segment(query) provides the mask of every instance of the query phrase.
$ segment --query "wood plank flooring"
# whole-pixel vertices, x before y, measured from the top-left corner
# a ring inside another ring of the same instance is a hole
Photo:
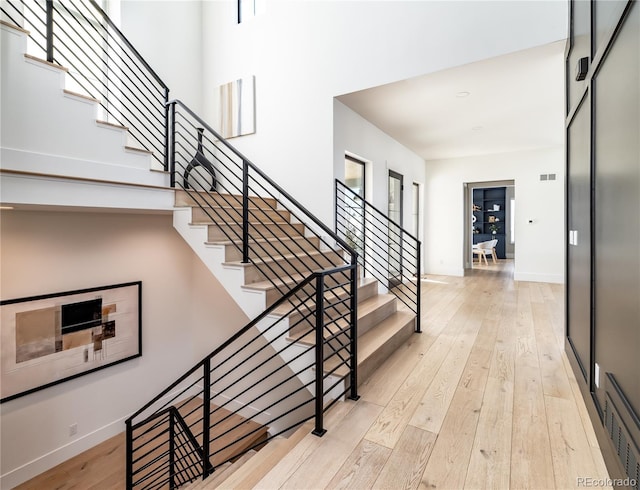
[[[501,261],[496,265],[476,267],[465,278],[429,276],[422,284],[424,310],[422,318],[423,334],[415,335],[377,370],[360,388],[361,400],[344,402],[351,410],[333,426],[328,425],[328,434],[312,450],[296,456],[295,465],[285,457],[280,466],[291,469],[284,476],[275,468],[254,488],[311,489],[319,488],[458,489],[561,489],[578,488],[578,476],[604,480],[608,477],[584,404],[563,350],[563,285],[513,282],[513,261]],[[333,433],[353,448],[347,455],[344,443],[338,452],[331,452]],[[380,414],[371,418],[377,405]],[[370,425],[363,434],[363,424]]]
[[[326,415],[327,434],[322,438],[307,436],[258,483],[254,488],[317,489],[323,488],[518,489],[556,489],[577,488],[577,477],[608,478],[585,406],[563,350],[563,285],[512,281],[513,261],[501,261],[497,264],[474,269],[467,277],[430,276],[422,282],[423,305],[422,334],[415,334],[360,387],[361,400],[341,403]],[[104,474],[106,468],[114,468],[105,458],[121,455],[114,439],[60,466],[21,488],[119,488],[114,475]]]

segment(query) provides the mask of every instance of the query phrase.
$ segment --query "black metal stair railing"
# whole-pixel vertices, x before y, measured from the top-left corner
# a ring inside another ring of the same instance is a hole
[[[94,0],[46,0],[42,1],[24,0],[3,0],[1,10],[3,19],[29,31],[30,54],[67,68],[72,90],[96,99],[102,108],[99,118],[107,122],[126,127],[132,140],[132,146],[152,152],[154,159],[166,169],[168,165],[168,154],[167,150],[169,134],[167,103],[170,90]]]
[[[272,438],[288,433],[308,420],[314,420],[314,434],[324,434],[323,413],[342,396],[354,395],[354,387],[343,373],[355,367],[355,331],[348,331],[350,343],[344,347],[334,342],[336,333],[326,315],[325,293],[327,289],[340,287],[339,278],[342,272],[354,269],[354,264],[312,273],[291,290],[126,420],[127,459],[126,466],[127,489],[175,488],[200,478],[204,479],[225,462],[232,461],[248,451],[259,448]],[[347,361],[342,361],[336,354],[345,351]],[[300,343],[309,338],[315,340],[300,348]]]
[[[354,249],[358,256],[358,263],[366,276],[370,276],[387,285],[389,292],[393,294],[410,310],[416,314],[416,331],[421,332],[420,321],[421,303],[420,286],[421,264],[421,242],[415,237],[336,178],[335,185],[335,219],[336,233]]]
[[[170,173],[172,186],[184,190],[195,205],[194,220],[213,225],[219,234],[210,240],[223,240],[238,250],[241,261],[256,281],[270,284],[272,293],[267,295],[267,309],[127,420],[127,488],[174,488],[210,473],[220,465],[313,417],[316,435],[324,433],[323,412],[342,396],[357,398],[357,254],[346,242],[233,147],[180,101],[168,102],[169,89],[94,0],[71,0],[31,2],[26,0],[4,0],[1,8],[2,18],[30,31],[29,41],[45,60],[69,68],[69,76],[80,92],[96,99],[102,108],[104,121],[128,127],[130,137],[150,152]],[[258,436],[264,427],[269,427],[268,434]]]
[[[270,284],[277,294],[270,296],[269,302],[288,291],[311,272],[357,262],[357,254],[347,243],[219,135],[216,131],[180,101],[170,101],[171,137],[171,150],[170,163],[171,185],[188,193],[199,214],[199,222],[217,225],[218,235],[217,241],[226,241],[240,252],[239,262],[254,267],[259,279]],[[326,295],[328,299],[326,313],[338,328],[354,327],[357,320],[357,275],[355,269],[342,273],[344,286],[328,290]],[[341,307],[346,305],[348,309],[344,311]]]

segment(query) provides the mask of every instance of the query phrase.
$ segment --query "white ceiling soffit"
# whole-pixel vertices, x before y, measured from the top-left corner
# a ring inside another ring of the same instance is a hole
[[[564,140],[564,58],[565,40],[501,56],[394,83],[339,96],[339,100],[396,140],[427,160],[455,158],[468,156],[531,150],[562,145]]]

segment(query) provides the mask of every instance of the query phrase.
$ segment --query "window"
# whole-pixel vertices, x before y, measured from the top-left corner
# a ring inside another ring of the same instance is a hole
[[[265,12],[266,8],[266,0],[238,0],[238,23],[246,22],[256,16]]]

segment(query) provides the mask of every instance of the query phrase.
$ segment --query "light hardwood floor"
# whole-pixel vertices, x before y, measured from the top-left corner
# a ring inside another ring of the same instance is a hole
[[[468,277],[430,276],[422,282],[423,306],[423,333],[414,335],[360,387],[361,400],[338,405],[327,417],[327,433],[323,438],[307,437],[257,484],[257,488],[291,488],[295,489],[338,488],[539,489],[578,488],[578,477],[604,478],[608,476],[577,384],[563,350],[563,289],[561,285],[512,281],[513,261],[502,261],[496,266],[471,271]],[[20,488],[116,488],[123,479],[111,480],[103,472],[114,465],[98,459],[117,452],[114,447],[102,452],[96,448],[46,473]]]

